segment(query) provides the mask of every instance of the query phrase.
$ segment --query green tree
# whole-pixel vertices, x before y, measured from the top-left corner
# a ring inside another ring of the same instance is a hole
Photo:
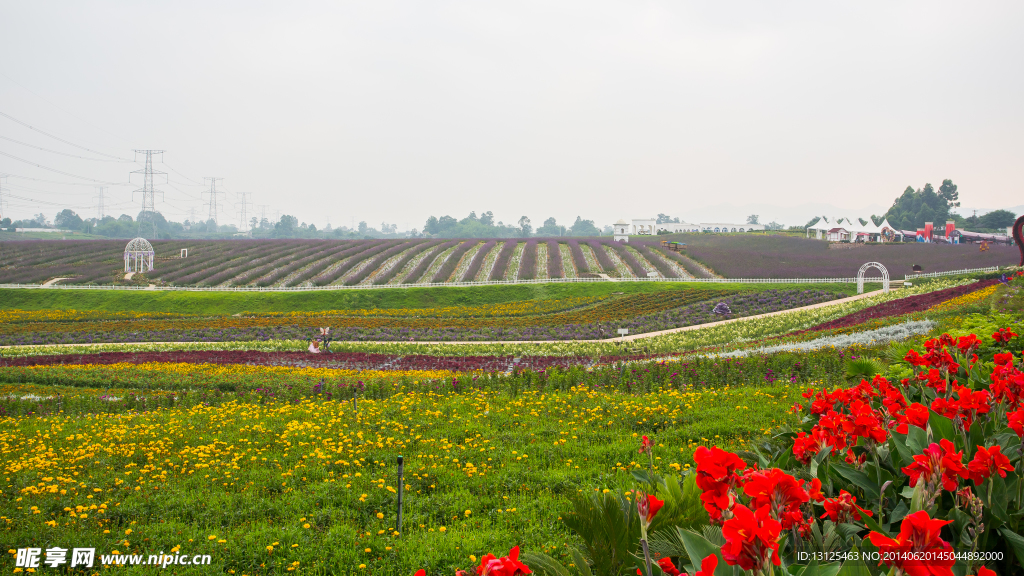
[[[494,219],[493,212],[488,211],[483,213],[482,213],[479,220],[482,225],[486,226],[494,226]]]
[[[524,237],[530,235],[532,231],[531,221],[528,217],[524,215],[519,219],[518,224],[522,234]]]
[[[554,217],[549,217],[544,221],[543,225],[537,228],[536,233],[542,236],[559,236],[563,231],[563,227],[558,225]]]
[[[1013,225],[1016,219],[1015,213],[1002,209],[989,212],[978,218],[981,228],[996,229],[1008,227]]]
[[[759,216],[755,214],[752,214],[747,217],[746,222],[748,224],[752,224],[756,225],[759,224]]]
[[[680,221],[678,217],[673,218],[666,214],[660,213],[657,216],[656,224],[669,223],[679,223]]]
[[[601,230],[597,228],[593,220],[585,220],[578,216],[571,229],[571,235],[576,236],[597,236],[601,235]]]
[[[81,217],[73,211],[69,209],[64,209],[55,216],[54,224],[57,228],[69,230],[78,230],[82,229],[84,223]]]
[[[951,181],[945,180],[938,194],[930,183],[915,191],[913,187],[908,186],[896,200],[884,216],[895,228],[912,230],[923,227],[926,222],[931,222],[936,226],[942,227],[950,217],[950,209],[959,205],[956,187]]]

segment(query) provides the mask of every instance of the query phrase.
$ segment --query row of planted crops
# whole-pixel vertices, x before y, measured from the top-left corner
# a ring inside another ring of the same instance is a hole
[[[154,241],[156,268],[134,280],[174,286],[239,286],[264,287],[390,285],[596,277],[646,278],[653,274],[667,278],[710,277],[710,272],[684,255],[664,249],[658,241],[636,242],[626,245],[607,239],[553,239],[533,238],[525,240],[454,240],[432,239],[385,240],[288,240]],[[61,277],[64,284],[108,284],[123,277],[122,241],[25,241],[0,244],[0,283],[37,283]]]
[[[586,342],[443,344],[333,342],[333,352],[307,352],[304,340],[16,347],[0,351],[0,437],[6,486],[0,489],[0,527],[12,552],[3,562],[14,567],[19,548],[95,547],[98,559],[163,553],[211,555],[213,568],[224,573],[453,574],[457,569],[492,574],[706,574],[775,574],[854,573],[1001,574],[1019,573],[1014,544],[1020,530],[1020,318],[1013,312],[1022,292],[1019,279],[954,278],[879,296],[756,320],[744,320],[630,343]],[[602,297],[487,307],[394,313],[399,318],[519,318],[576,312],[616,301]],[[189,320],[187,314],[9,310],[5,324],[82,324]],[[245,315],[244,319],[302,321],[315,313]],[[329,314],[332,320],[387,315],[350,310]],[[903,552],[931,552],[929,565],[913,564]],[[403,524],[397,525],[397,490],[403,491]],[[404,455],[404,476],[398,480],[396,455]],[[808,567],[808,552],[822,559]]]

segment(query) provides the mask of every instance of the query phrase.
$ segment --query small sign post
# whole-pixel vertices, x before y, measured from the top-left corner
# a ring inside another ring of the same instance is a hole
[[[629,330],[625,328],[621,328],[617,330],[618,334],[623,337],[629,334]]]
[[[396,530],[400,536],[403,517],[403,512],[402,508],[403,502],[404,480],[404,462],[403,458],[400,454],[397,458],[398,472],[397,501],[397,507]]]

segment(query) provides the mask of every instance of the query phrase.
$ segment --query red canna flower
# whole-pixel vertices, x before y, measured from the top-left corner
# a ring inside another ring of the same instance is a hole
[[[669,557],[664,557],[658,560],[658,565],[661,569],[663,573],[672,576],[680,576],[681,572],[677,569]]]
[[[697,448],[694,457],[696,464],[696,484],[702,490],[701,499],[711,519],[716,523],[720,521],[724,512],[731,510],[735,501],[735,494],[734,489],[741,484],[741,480],[737,472],[746,468],[746,463],[735,454],[722,450],[716,446],[709,449],[702,446]]]
[[[809,496],[797,479],[777,468],[763,471],[756,471],[746,476],[746,481],[743,487],[743,492],[750,498],[749,507],[758,509],[768,505],[777,518],[784,510],[797,509],[803,504],[809,501]]]
[[[514,576],[522,574],[531,574],[532,572],[526,565],[518,561],[519,554],[520,550],[518,546],[512,548],[507,556],[501,558],[497,558],[492,554],[488,554],[481,558],[481,564],[476,569],[477,576]]]
[[[922,510],[906,516],[901,523],[900,532],[895,539],[876,532],[870,532],[869,537],[871,543],[878,547],[882,558],[887,565],[896,567],[899,571],[910,576],[953,576],[951,566],[956,562],[951,555],[916,554],[923,552],[952,551],[951,545],[941,539],[940,532],[942,527],[953,522],[948,520],[931,519],[927,512]]]
[[[887,440],[888,434],[877,414],[872,410],[871,405],[860,401],[854,401],[850,408],[854,418],[843,422],[843,430],[852,437],[851,444],[856,444],[857,439],[861,437],[868,439],[876,443],[882,443]]]
[[[993,357],[994,363],[998,366],[1010,364],[1013,362],[1013,352],[1006,352],[1004,353],[996,353]]]
[[[771,517],[769,508],[765,506],[754,512],[738,503],[733,509],[733,517],[723,524],[722,532],[726,542],[721,549],[722,555],[728,565],[738,565],[744,570],[760,570],[770,561],[776,566],[780,565],[777,539],[781,530],[781,524]]]
[[[943,488],[952,492],[956,490],[959,481],[956,477],[967,478],[967,469],[963,466],[962,457],[962,452],[954,452],[955,446],[948,439],[942,439],[938,445],[934,443],[924,449],[924,454],[914,455],[914,462],[901,470],[910,477],[910,486],[915,488],[920,479],[927,483],[941,479]]]
[[[1009,427],[1014,430],[1019,437],[1024,437],[1024,409],[1021,409],[1007,414],[1008,422]]]
[[[426,576],[426,572],[425,569],[421,569],[417,571],[416,571],[414,575],[415,576]]]
[[[642,438],[641,444],[638,452],[642,454],[646,454],[651,455],[653,448],[653,443],[645,434]]]
[[[896,419],[898,423],[896,430],[899,434],[909,434],[909,425],[913,425],[922,429],[926,429],[930,414],[928,408],[922,404],[918,403],[912,403],[904,410],[903,414],[896,415]]]
[[[980,566],[977,571],[975,576],[997,576],[996,572],[987,568],[983,566]]]
[[[1001,447],[997,445],[987,448],[980,446],[974,457],[968,465],[968,473],[970,477],[978,486],[994,473],[998,473],[1000,477],[1005,478],[1007,472],[1012,472],[1014,469],[1009,460],[1001,451]]]
[[[856,498],[844,490],[840,490],[840,495],[836,498],[825,499],[824,503],[825,513],[821,515],[821,519],[827,517],[834,523],[844,523],[849,522],[851,518],[857,521],[862,519],[862,514],[869,516],[873,515],[871,511],[862,508],[856,505]]]
[[[664,501],[638,490],[636,493],[636,502],[639,515],[645,526],[649,526],[658,512],[664,506]]]
[[[713,576],[718,564],[718,556],[715,554],[711,554],[703,559],[701,562],[701,569],[693,576]]]
[[[824,500],[824,496],[821,491],[821,482],[818,478],[814,478],[811,482],[805,482],[804,487],[810,499],[817,502]]]
[[[961,353],[965,355],[970,354],[981,346],[982,342],[976,335],[972,334],[960,337],[957,340],[956,346]]]
[[[1009,328],[1000,328],[997,332],[992,334],[992,339],[999,343],[1004,343],[1008,342],[1014,337],[1018,335],[1012,332]]]
[[[908,362],[914,366],[925,366],[929,365],[929,361],[924,357],[923,357],[915,350],[912,349],[905,355],[904,360]]]

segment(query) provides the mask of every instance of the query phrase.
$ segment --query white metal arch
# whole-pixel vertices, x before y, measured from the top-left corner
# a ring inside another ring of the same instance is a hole
[[[864,279],[866,271],[871,268],[876,268],[882,273],[883,287],[883,293],[888,293],[890,289],[890,285],[889,276],[886,268],[881,263],[875,262],[869,262],[862,265],[858,272],[857,279],[857,293],[860,294],[864,292]]]

